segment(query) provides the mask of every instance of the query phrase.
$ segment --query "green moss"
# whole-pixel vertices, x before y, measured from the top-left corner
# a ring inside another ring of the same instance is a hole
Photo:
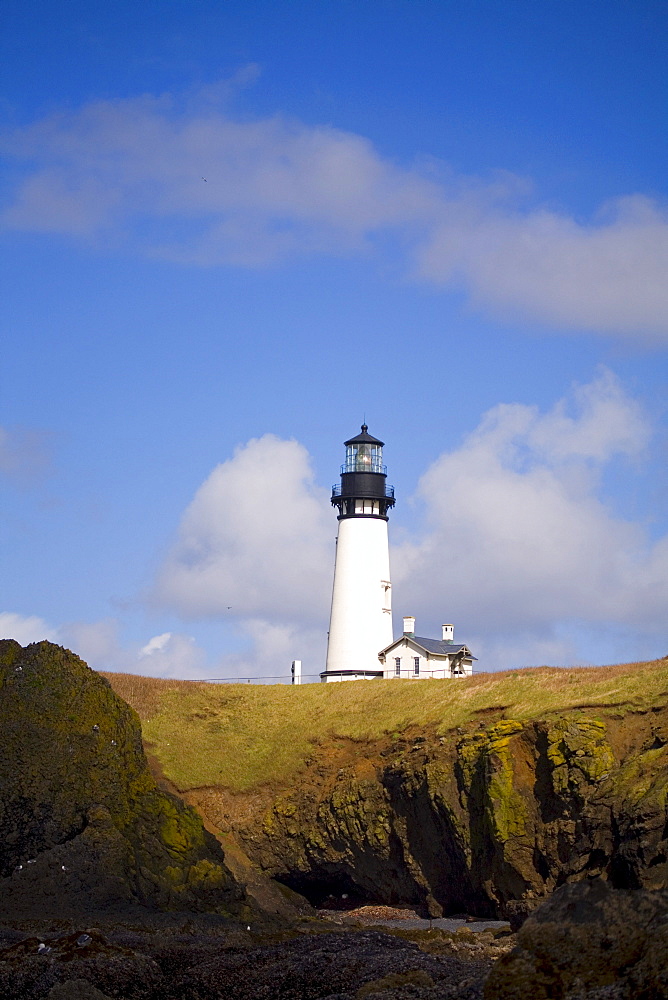
[[[626,811],[642,806],[643,811],[656,811],[659,815],[668,813],[668,746],[664,745],[644,750],[625,761],[614,776],[613,783],[614,793]]]
[[[162,843],[172,853],[183,855],[202,844],[201,834],[195,823],[189,823],[190,817],[186,816],[179,816],[170,811],[166,810],[161,819],[160,828],[160,835]]]
[[[215,864],[209,859],[203,858],[194,865],[191,866],[188,873],[188,882],[190,886],[195,888],[202,887],[215,890],[225,888],[229,880],[229,876],[219,864]]]
[[[463,791],[468,795],[474,784],[482,764],[483,756],[488,749],[489,739],[487,732],[465,737],[457,743],[458,766],[463,780],[462,785]]]
[[[274,803],[274,810],[278,816],[279,815],[286,817],[292,816],[296,813],[297,809],[296,805],[288,799],[280,798]]]
[[[414,969],[403,972],[390,973],[381,978],[367,983],[358,989],[355,995],[356,1000],[364,1000],[369,996],[387,991],[392,991],[406,987],[414,987],[432,989],[435,984],[433,978],[423,970]]]
[[[183,881],[183,872],[181,868],[171,866],[167,866],[163,871],[164,877],[175,885],[181,884]]]
[[[217,911],[222,903],[229,911],[229,900],[213,896],[208,889],[225,885],[227,897],[239,892],[223,865],[223,855],[215,839],[206,834],[196,811],[158,789],[150,773],[142,747],[140,723],[136,713],[115,694],[107,681],[67,650],[45,641],[23,648],[12,641],[0,641],[0,786],[3,790],[3,806],[0,810],[0,873],[9,877],[18,865],[64,843],[79,866],[99,865],[99,881],[111,886],[114,893],[164,908],[179,906]],[[88,878],[93,887],[97,877],[92,873]]]
[[[466,801],[475,799],[482,808],[487,828],[493,839],[501,845],[513,837],[523,836],[526,829],[526,805],[515,786],[512,746],[513,738],[523,731],[523,723],[511,720],[502,720],[485,731],[462,739],[457,743],[458,765]]]
[[[552,781],[555,792],[562,793],[570,789],[575,789],[584,783],[596,783],[608,776],[615,766],[615,758],[607,740],[605,724],[601,721],[583,718],[559,718],[547,729],[547,756],[552,768]]]
[[[512,837],[524,835],[526,827],[526,807],[523,799],[514,786],[514,771],[511,744],[512,738],[523,730],[522,723],[507,720],[498,723],[489,729],[489,740],[486,752],[488,758],[487,817],[494,838],[502,844]]]

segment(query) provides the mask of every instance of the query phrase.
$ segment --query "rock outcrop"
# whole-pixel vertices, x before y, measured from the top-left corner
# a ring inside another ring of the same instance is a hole
[[[598,878],[562,887],[530,916],[519,931],[516,947],[496,963],[485,985],[484,1000],[542,1000],[548,998],[571,1000],[614,998],[621,1000],[659,1000],[668,996],[668,891],[617,890]]]
[[[60,916],[140,905],[166,910],[206,911],[246,920],[250,913],[246,897],[225,866],[223,853],[215,837],[205,831],[198,814],[179,800],[158,790],[148,768],[142,745],[140,722],[135,712],[112,691],[109,683],[71,652],[45,641],[23,648],[14,640],[1,640],[0,651],[0,915],[16,918]]]
[[[601,875],[622,888],[659,888],[668,885],[668,710],[659,708],[627,717],[599,719],[582,711],[528,723],[504,719],[440,737],[430,732],[369,743],[333,737],[316,748],[292,788],[247,799],[212,788],[189,792],[190,800],[220,828],[233,829],[251,858],[266,872],[318,904],[345,896],[345,905],[367,902],[410,903],[433,915],[463,911],[511,919],[517,927],[539,902],[564,883]]]

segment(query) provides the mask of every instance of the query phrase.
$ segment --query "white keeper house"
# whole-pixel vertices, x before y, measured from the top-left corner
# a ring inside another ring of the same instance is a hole
[[[341,470],[340,484],[333,485],[331,501],[338,512],[338,529],[326,669],[319,675],[323,682],[391,678],[416,679],[462,677],[472,674],[473,657],[467,646],[454,644],[453,625],[444,625],[442,638],[438,640],[415,636],[415,618],[404,617],[404,633],[399,639],[393,641],[388,531],[389,510],[395,505],[394,488],[387,485],[386,467],[383,463],[383,442],[369,434],[367,424],[362,424],[361,433],[345,442],[346,454]]]
[[[414,679],[434,678],[441,679],[471,676],[473,669],[473,662],[476,658],[465,644],[455,644],[454,639],[454,626],[450,624],[442,625],[442,636],[441,640],[415,636],[415,618],[407,615],[403,620],[404,633],[379,653],[379,660],[384,678],[399,677]]]

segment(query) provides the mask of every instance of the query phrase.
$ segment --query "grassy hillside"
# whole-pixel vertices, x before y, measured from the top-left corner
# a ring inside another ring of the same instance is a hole
[[[479,675],[466,680],[380,681],[304,686],[221,684],[167,680],[124,674],[106,674],[116,692],[134,707],[142,720],[144,736],[168,776],[180,790],[215,785],[242,792],[259,786],[287,784],[316,746],[334,735],[367,741],[425,726],[440,733],[491,717],[525,720],[570,710],[598,718],[668,704],[668,657],[659,661],[594,668],[537,668]]]

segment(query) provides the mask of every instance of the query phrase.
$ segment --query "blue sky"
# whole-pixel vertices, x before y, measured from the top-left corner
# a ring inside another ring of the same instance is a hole
[[[95,667],[179,676],[273,676],[301,656],[306,673],[317,673],[323,663],[337,522],[327,500],[347,439],[365,420],[386,443],[386,459],[398,499],[390,524],[395,620],[413,613],[423,635],[452,620],[486,669],[541,663],[599,663],[659,656],[667,653],[668,527],[666,512],[668,286],[666,5],[652,2],[425,2],[421,0],[87,3],[8,1],[3,5],[2,118],[3,361],[0,372],[0,627],[23,642],[47,636],[76,650]]]

